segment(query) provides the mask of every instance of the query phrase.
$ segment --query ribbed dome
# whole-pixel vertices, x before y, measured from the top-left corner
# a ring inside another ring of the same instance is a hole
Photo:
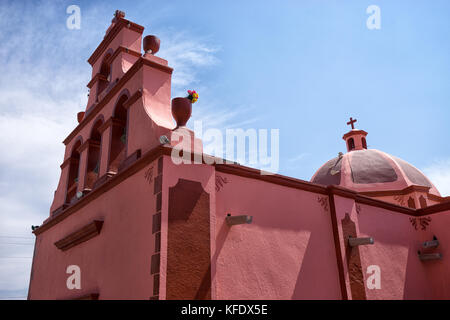
[[[339,185],[360,192],[402,190],[413,185],[430,187],[429,193],[440,196],[439,192],[424,174],[419,170],[410,164],[403,160],[378,150],[372,149],[363,149],[349,152],[328,161],[317,171],[311,179],[311,182],[326,185]]]

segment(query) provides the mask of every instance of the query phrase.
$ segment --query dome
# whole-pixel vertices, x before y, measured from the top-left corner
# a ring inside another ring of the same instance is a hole
[[[402,190],[413,185],[431,188],[428,192],[435,195],[440,196],[439,192],[425,175],[419,170],[407,162],[399,158],[378,150],[361,148],[360,150],[353,150],[345,154],[341,154],[337,157],[326,162],[311,178],[311,182],[326,185],[337,185],[360,192]]]

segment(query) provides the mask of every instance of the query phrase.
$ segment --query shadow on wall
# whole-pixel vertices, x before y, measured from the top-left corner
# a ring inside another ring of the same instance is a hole
[[[405,274],[405,280],[403,294],[403,299],[408,300],[413,300],[418,299],[423,300],[428,298],[429,300],[430,295],[426,281],[421,277],[416,276],[419,274],[424,274],[426,271],[424,267],[421,263],[418,263],[419,260],[417,251],[419,249],[412,244],[409,248]]]
[[[360,233],[374,238],[375,242],[374,246],[369,246],[362,248],[362,255],[363,265],[379,265],[381,269],[381,291],[376,290],[372,292],[367,291],[369,299],[413,299],[424,299],[429,298],[429,286],[426,281],[427,277],[423,264],[419,259],[417,254],[420,244],[419,235],[411,224],[409,215],[399,213],[385,212],[367,207],[363,207],[356,223],[358,224]]]
[[[209,195],[203,188],[200,182],[191,181],[183,179],[179,179],[177,184],[169,189],[168,239],[167,268],[167,278],[166,299],[211,299],[211,295],[210,222],[210,199]],[[209,278],[209,282],[204,280]]]
[[[337,274],[337,261],[334,257],[335,264],[336,275],[329,271],[331,266],[317,263],[317,256],[318,248],[323,247],[323,237],[317,232],[311,232],[307,246],[305,251],[292,296],[292,300],[311,299],[329,299],[333,300],[341,298],[339,278]],[[330,290],[330,284],[336,283],[332,286],[338,288],[337,290]],[[335,255],[334,249],[330,254]]]

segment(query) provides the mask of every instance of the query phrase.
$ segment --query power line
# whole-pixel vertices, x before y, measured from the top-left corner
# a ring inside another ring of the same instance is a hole
[[[4,243],[0,242],[0,245],[4,244],[11,245],[34,245],[34,243],[16,243],[2,242]]]
[[[34,240],[34,238],[33,237],[17,236],[10,236],[0,235],[0,238],[17,238],[26,239],[30,239]]]
[[[0,259],[16,259],[14,258],[21,259],[30,259],[33,257],[0,257]]]

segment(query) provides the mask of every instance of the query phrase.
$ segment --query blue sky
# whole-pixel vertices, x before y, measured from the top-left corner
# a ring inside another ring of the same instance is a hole
[[[356,126],[369,132],[367,139],[369,148],[379,149],[404,159],[425,172],[445,196],[450,194],[450,151],[448,147],[450,110],[450,25],[448,1],[324,1],[185,1],[108,2],[92,1],[2,1],[0,5],[0,143],[3,147],[0,161],[0,298],[26,297],[32,251],[31,224],[40,224],[47,216],[53,193],[58,182],[64,147],[61,142],[76,125],[76,113],[86,108],[87,88],[91,73],[87,59],[101,41],[116,8],[126,12],[126,18],[144,26],[144,35],[155,34],[161,38],[160,57],[167,59],[173,68],[173,96],[183,94],[188,89],[196,89],[201,97],[195,105],[192,120],[203,119],[204,125],[222,129],[231,128],[280,129],[280,174],[308,180],[323,163],[346,149],[341,136],[348,131],[348,117],[358,118]],[[66,8],[73,3],[81,8],[81,30],[66,29]],[[369,30],[366,26],[368,5],[378,5],[381,10],[381,30]]]

